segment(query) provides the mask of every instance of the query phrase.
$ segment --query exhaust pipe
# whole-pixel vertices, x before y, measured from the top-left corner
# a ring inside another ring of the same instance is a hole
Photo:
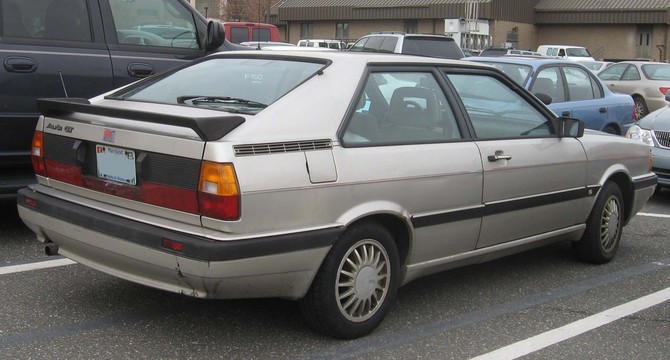
[[[53,243],[50,243],[45,246],[45,252],[47,256],[53,256],[58,255],[58,251],[59,249],[58,245],[57,245]]]

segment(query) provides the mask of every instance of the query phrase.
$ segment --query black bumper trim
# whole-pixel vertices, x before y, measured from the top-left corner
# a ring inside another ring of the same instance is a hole
[[[245,239],[230,241],[218,241],[162,228],[111,214],[37,192],[28,188],[20,189],[17,195],[17,204],[27,209],[119,239],[182,257],[203,261],[225,261],[249,258],[318,248],[332,245],[343,231],[343,227],[302,232],[284,235]],[[182,252],[176,252],[162,247],[162,242],[165,238],[183,243],[184,247]],[[36,200],[36,206],[29,206],[25,203],[26,198]]]
[[[657,185],[658,181],[658,177],[656,174],[652,174],[644,178],[634,180],[633,185],[634,189],[637,190]]]

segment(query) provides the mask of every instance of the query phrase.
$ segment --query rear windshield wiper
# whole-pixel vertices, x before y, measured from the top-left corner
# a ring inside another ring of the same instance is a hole
[[[179,96],[176,101],[180,104],[184,104],[189,100],[191,104],[208,103],[233,103],[242,104],[253,107],[264,108],[269,105],[248,99],[232,97],[224,96],[210,96],[188,95],[183,96]]]

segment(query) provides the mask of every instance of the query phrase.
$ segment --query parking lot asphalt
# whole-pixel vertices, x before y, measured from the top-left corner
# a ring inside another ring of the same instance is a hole
[[[111,277],[60,257],[46,257],[42,246],[19,220],[12,197],[0,197],[0,300],[0,358],[80,359],[101,358],[134,358],[192,359],[207,358],[273,359],[317,359],[340,358],[377,359],[465,359],[474,358],[577,359],[662,359],[670,355],[670,294],[670,189],[658,192],[625,229],[618,255],[611,263],[598,266],[581,263],[573,257],[569,244],[556,244],[478,265],[453,270],[416,280],[401,289],[393,309],[381,327],[369,336],[351,341],[339,341],[323,337],[310,331],[300,317],[296,303],[277,299],[235,300],[202,300],[156,290]]]

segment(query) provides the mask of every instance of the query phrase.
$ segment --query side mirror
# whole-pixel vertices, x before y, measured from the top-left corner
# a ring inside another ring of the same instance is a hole
[[[573,137],[578,138],[583,136],[585,127],[584,122],[578,119],[566,117],[559,117],[559,137]]]
[[[222,23],[215,21],[209,21],[207,27],[207,37],[205,46],[206,50],[213,50],[218,48],[224,43],[225,39],[225,31]]]
[[[552,97],[546,94],[542,93],[534,93],[534,94],[540,101],[546,105],[550,105],[551,104],[553,100]]]

